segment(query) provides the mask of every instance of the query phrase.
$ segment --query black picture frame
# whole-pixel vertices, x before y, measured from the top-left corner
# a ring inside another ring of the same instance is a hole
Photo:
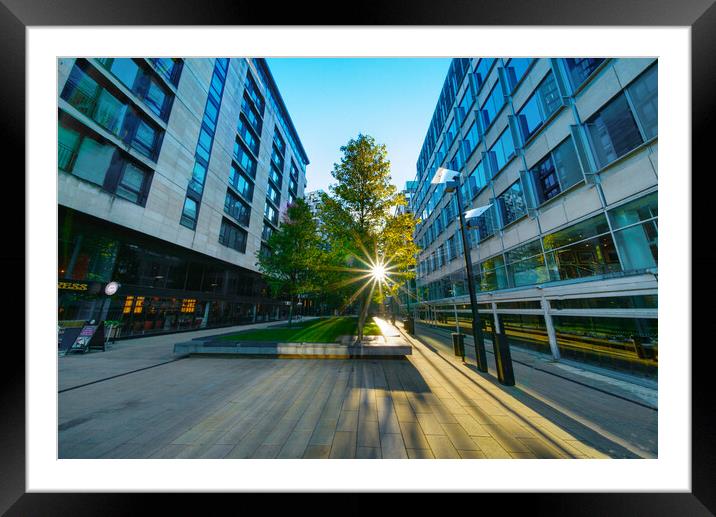
[[[426,25],[691,26],[692,76],[692,169],[701,171],[692,204],[704,217],[692,213],[693,235],[708,235],[708,210],[714,165],[706,160],[710,152],[707,130],[714,120],[716,72],[716,7],[713,0],[605,0],[536,2],[532,0],[450,1],[433,2],[429,0],[366,2],[344,11],[294,2],[278,8],[271,2],[264,3],[241,0],[156,0],[150,3],[145,0],[0,0],[0,95],[2,111],[0,126],[5,157],[17,157],[16,167],[5,166],[5,186],[17,200],[25,197],[24,175],[12,171],[24,170],[25,126],[25,31],[28,26],[103,25],[262,25],[293,24],[320,25]],[[716,457],[714,443],[713,408],[708,339],[692,349],[692,491],[688,493],[551,494],[510,495],[510,505],[525,503],[530,512],[577,515],[605,514],[618,515],[708,515],[716,513]],[[8,515],[124,515],[145,507],[149,499],[161,499],[161,504],[167,504],[167,496],[108,494],[42,494],[25,492],[25,355],[15,334],[25,327],[15,317],[4,334],[0,399],[0,510]],[[11,283],[6,288],[16,308],[24,307],[20,271],[31,274],[25,267],[24,227],[16,224],[13,246],[3,246],[3,264]],[[692,268],[708,272],[716,262],[716,255],[706,247],[692,254]],[[340,505],[352,513],[370,511],[372,504],[351,494]],[[711,302],[692,299],[692,321],[708,321]],[[699,292],[713,291],[713,274],[699,277]],[[673,344],[688,351],[692,337],[685,328],[683,343]],[[424,504],[418,497],[402,509]],[[184,497],[173,498],[188,512]],[[485,495],[480,496],[479,505],[486,510]],[[678,171],[686,178],[690,171]],[[32,316],[25,314],[24,325]]]

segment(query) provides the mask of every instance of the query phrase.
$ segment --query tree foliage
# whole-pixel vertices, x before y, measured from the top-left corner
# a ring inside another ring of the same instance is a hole
[[[333,274],[333,284],[342,288],[347,299],[358,288],[349,281],[357,275],[356,269],[367,269],[367,263],[385,263],[391,274],[387,285],[373,291],[374,300],[387,293],[395,294],[399,288],[411,276],[410,269],[414,265],[417,248],[413,241],[414,219],[410,213],[397,214],[395,209],[406,204],[404,196],[398,192],[391,179],[390,166],[385,145],[376,143],[372,136],[360,134],[340,149],[343,154],[340,163],[335,163],[332,173],[337,183],[330,187],[331,195],[324,195],[319,210],[322,232],[328,240]],[[362,320],[370,300],[367,291],[360,299]],[[359,323],[359,334],[363,322]]]
[[[308,205],[301,198],[289,206],[279,228],[273,232],[267,242],[270,251],[257,253],[259,268],[264,275],[273,295],[288,297],[293,305],[299,296],[312,293],[320,289],[322,265],[325,260],[316,222]]]

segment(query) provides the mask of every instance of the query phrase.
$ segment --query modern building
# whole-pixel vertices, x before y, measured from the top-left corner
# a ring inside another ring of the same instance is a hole
[[[303,194],[306,182],[305,169],[309,161],[265,59],[223,58],[64,58],[58,60],[58,207],[59,213],[58,276],[59,320],[120,320],[123,335],[163,332],[281,318],[287,310],[285,302],[271,298],[257,268],[257,254],[266,248],[266,241],[288,205]],[[104,286],[113,280],[121,285],[113,296],[104,294]]]
[[[658,188],[657,59],[562,58],[477,58],[453,59],[417,162],[416,190],[411,199],[411,210],[419,220],[415,237],[421,250],[417,267],[417,320],[470,333],[471,324],[463,248],[457,220],[457,198],[441,185],[430,184],[439,166],[460,171],[460,190],[465,209],[490,206],[474,223],[468,235],[483,330],[505,332],[513,345],[528,347],[560,359],[574,359],[654,377],[657,369]]]
[[[320,189],[318,190],[312,191],[305,193],[305,197],[304,199],[313,214],[317,215],[318,211],[318,207],[321,201],[321,197],[325,192]]]

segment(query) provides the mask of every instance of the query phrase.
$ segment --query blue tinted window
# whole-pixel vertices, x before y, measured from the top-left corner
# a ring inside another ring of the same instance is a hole
[[[477,164],[470,176],[474,181],[475,189],[472,193],[473,197],[488,184],[490,178],[485,166],[485,162],[484,160]]]
[[[206,104],[203,121],[210,128],[212,133],[215,132],[216,126],[216,122],[218,118],[218,106],[211,101]]]
[[[148,106],[154,113],[163,118],[164,118],[164,109],[167,102],[168,96],[164,89],[159,86],[153,78],[149,84],[147,92],[144,100]]]
[[[479,136],[476,123],[473,122],[469,129],[467,133],[464,141],[465,149],[465,156],[468,157],[472,154],[479,141]]]
[[[230,184],[245,198],[251,202],[253,195],[253,183],[238,169],[232,164],[229,180]]]
[[[643,140],[623,92],[588,120],[587,124],[593,147],[597,156],[600,166],[605,166],[640,145]]]
[[[157,137],[157,131],[143,121],[139,120],[137,129],[133,143],[133,147],[147,156],[153,159],[155,152],[155,145]]]
[[[485,81],[490,70],[495,60],[494,58],[482,58],[478,64],[476,71],[478,79],[478,86],[480,88]]]
[[[112,63],[111,68],[112,73],[126,86],[131,90],[139,73],[139,67],[132,59],[126,58],[115,58]]]
[[[234,146],[234,155],[237,162],[252,178],[255,177],[256,167],[256,162],[249,154],[242,143],[237,140]]]
[[[531,58],[514,58],[509,60],[505,68],[507,77],[510,85],[510,89],[513,91],[526,72],[532,60]]]
[[[529,139],[542,125],[544,121],[548,118],[561,106],[562,102],[554,77],[550,72],[547,77],[538,87],[533,95],[525,104],[518,113],[517,117],[521,132],[525,141]]]
[[[517,117],[521,131],[525,141],[529,139],[532,134],[540,127],[542,126],[543,120],[540,112],[538,95],[534,94],[527,102],[518,113]]]
[[[505,99],[501,89],[499,81],[497,81],[491,92],[482,107],[484,120],[486,128],[490,126],[501,109],[505,102]]]
[[[496,172],[502,169],[506,164],[515,154],[514,144],[510,130],[507,128],[489,150],[493,160],[495,161],[494,165],[496,166],[495,171]]]
[[[497,199],[502,215],[504,224],[506,225],[516,220],[526,214],[526,205],[522,190],[521,183],[518,181],[501,194]]]
[[[198,205],[194,200],[187,197],[184,204],[181,217],[180,224],[189,228],[194,229],[196,225]]]
[[[627,90],[647,140],[658,135],[658,95],[657,72],[657,66],[654,65],[631,84],[628,86]]]
[[[250,207],[231,192],[227,190],[225,201],[224,211],[239,221],[242,225],[248,226],[250,218]]]
[[[594,71],[605,59],[603,58],[567,58],[565,62],[573,89],[577,89]]]

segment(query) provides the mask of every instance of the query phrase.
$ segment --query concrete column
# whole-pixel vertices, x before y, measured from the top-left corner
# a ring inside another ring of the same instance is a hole
[[[257,308],[256,304],[253,304],[252,307],[252,323],[254,323],[256,322],[257,312]]]
[[[499,317],[497,311],[497,304],[493,301],[491,304],[493,315],[494,325],[494,329],[496,333],[500,333],[500,324]]]
[[[551,308],[550,302],[545,298],[541,298],[541,306],[543,310],[550,348],[555,362],[561,359],[556,337],[556,334],[550,312]]]

